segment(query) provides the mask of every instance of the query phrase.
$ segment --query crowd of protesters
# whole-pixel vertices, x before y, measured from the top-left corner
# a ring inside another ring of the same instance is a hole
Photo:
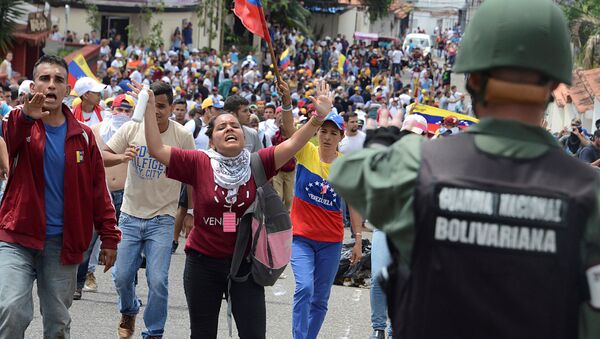
[[[95,167],[82,177],[85,182],[80,196],[94,196],[80,208],[89,212],[75,216],[58,212],[77,194],[66,188],[73,178],[61,177],[66,168],[48,171],[37,168],[39,185],[46,184],[46,198],[36,197],[47,224],[35,245],[0,229],[0,259],[6,251],[17,251],[10,241],[16,240],[20,250],[52,240],[53,266],[68,234],[67,219],[82,218],[91,226],[76,240],[81,243],[67,260],[69,269],[60,271],[61,275],[74,275],[70,295],[53,302],[42,292],[56,293],[55,271],[37,277],[44,316],[44,330],[50,337],[68,331],[70,302],[98,289],[94,273],[98,260],[108,269],[114,262],[113,279],[118,295],[118,307],[122,317],[118,325],[119,338],[132,337],[141,302],[136,293],[138,269],[145,266],[149,292],[144,313],[145,338],[162,338],[166,321],[170,254],[178,250],[180,235],[186,235],[186,267],[183,279],[192,325],[192,337],[215,338],[221,297],[227,288],[228,261],[235,245],[235,235],[213,226],[225,211],[221,198],[232,212],[232,196],[239,200],[233,212],[243,213],[243,205],[253,202],[256,187],[250,185],[249,154],[258,151],[268,176],[290,212],[294,235],[291,265],[296,279],[293,312],[293,338],[316,338],[325,317],[329,295],[340,257],[345,225],[352,226],[352,235],[356,240],[352,260],[360,260],[363,219],[340,199],[328,181],[329,165],[338,157],[362,149],[370,129],[396,127],[406,134],[428,135],[428,122],[421,116],[406,112],[412,103],[420,103],[456,113],[474,116],[469,99],[452,83],[452,67],[460,39],[460,27],[433,32],[434,48],[430,53],[414,43],[350,41],[343,35],[315,40],[292,29],[271,27],[271,37],[279,60],[273,60],[264,45],[259,57],[251,50],[244,55],[233,45],[226,51],[191,48],[191,25],[175,32],[171,40],[153,49],[136,42],[126,45],[119,34],[100,40],[96,31],[84,35],[80,42],[101,45],[96,70],[96,78],[80,78],[69,93],[65,65],[59,58],[44,57],[36,64],[31,81],[11,71],[12,53],[8,52],[0,67],[0,111],[5,118],[0,146],[0,175],[9,182],[0,212],[0,220],[12,222],[14,217],[7,204],[21,203],[19,191],[36,187],[18,186],[29,179],[18,175],[20,166],[35,166],[33,162],[64,161],[68,146],[55,142],[75,134],[88,135],[79,142],[75,163],[92,160]],[[260,338],[265,336],[264,288],[250,282],[236,285],[231,289],[235,322],[242,337]],[[600,156],[600,132],[588,133],[576,119],[560,136],[560,144],[569,152],[598,167]],[[384,338],[388,330],[386,303],[380,284],[374,277],[371,292],[373,339]],[[0,302],[0,327],[20,322],[13,330],[18,338],[31,320],[32,314],[13,316],[14,307],[26,307],[28,301],[11,294],[16,303]],[[375,230],[372,249],[373,277],[388,264],[390,255],[383,233]],[[144,124],[129,122],[142,84],[153,89]],[[25,127],[34,130],[38,142],[46,137],[46,150],[18,150],[23,134],[10,129]],[[215,172],[215,183],[204,174],[213,170],[217,163],[240,176],[236,178]],[[457,131],[458,120],[451,115],[441,122],[446,131]],[[50,39],[77,41],[74,31],[64,38],[55,27]],[[23,293],[31,293],[32,278],[23,279]],[[32,259],[32,268],[47,264],[44,260]],[[12,271],[0,264],[0,272],[9,277]],[[105,179],[109,185],[100,190],[97,184]],[[36,156],[27,162],[14,158]],[[199,280],[206,281],[198,294]]]

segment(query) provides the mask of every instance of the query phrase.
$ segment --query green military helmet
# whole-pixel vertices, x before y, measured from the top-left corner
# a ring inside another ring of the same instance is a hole
[[[519,67],[539,71],[555,81],[571,84],[573,66],[569,32],[566,20],[560,8],[549,0],[486,0],[477,11],[467,28],[458,53],[454,69],[456,73],[471,73],[499,67]]]

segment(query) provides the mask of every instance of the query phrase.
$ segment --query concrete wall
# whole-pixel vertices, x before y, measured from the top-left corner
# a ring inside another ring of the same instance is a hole
[[[181,29],[184,20],[191,21],[193,25],[193,47],[200,48],[209,46],[208,33],[198,27],[198,18],[193,10],[188,12],[167,12],[153,17],[153,22],[160,19],[163,23],[162,30],[162,39],[168,49],[171,43],[171,36],[177,27]],[[91,32],[92,28],[86,23],[87,13],[85,9],[77,8],[71,8],[68,25],[69,30],[77,32],[78,39],[81,39],[85,33]],[[140,14],[132,13],[121,13],[115,12],[107,13],[101,12],[102,15],[128,17],[130,24],[135,26],[137,31],[148,32],[150,27],[141,22]],[[60,30],[64,35],[65,27],[65,18],[64,7],[52,7],[52,16],[58,20],[52,24],[58,24]],[[216,37],[212,41],[212,47],[219,50],[220,34],[220,26],[216,33]]]
[[[78,39],[81,39],[85,33],[91,32],[92,28],[86,23],[87,13],[85,9],[79,8],[70,8],[70,12],[68,24],[68,27],[66,27],[65,9],[63,5],[63,7],[51,7],[51,13],[52,17],[57,19],[57,21],[51,24],[58,24],[60,32],[64,35],[66,29],[76,32]]]
[[[338,16],[338,32],[345,36],[348,41],[352,41],[352,37],[356,29],[357,15],[358,11],[357,8],[352,8]]]
[[[315,35],[316,39],[323,39],[327,36],[333,38],[337,35],[339,26],[339,15],[332,14],[316,13],[311,14],[310,24],[311,28]]]
[[[385,17],[377,19],[374,23],[370,23],[369,32],[374,33],[378,33],[379,35],[396,37],[399,38],[400,34],[400,20],[396,19],[395,15],[390,14]]]
[[[433,34],[435,27],[439,28],[443,31],[447,28],[453,28],[457,24],[459,20],[458,15],[438,17],[433,15],[429,12],[425,11],[421,11],[415,10],[412,14],[412,20],[410,30],[411,32],[419,27],[425,30],[427,34]]]

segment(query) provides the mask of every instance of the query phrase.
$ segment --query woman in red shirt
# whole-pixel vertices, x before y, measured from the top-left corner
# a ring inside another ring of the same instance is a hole
[[[192,151],[175,148],[163,144],[157,126],[154,105],[154,97],[151,92],[145,115],[145,134],[150,155],[168,167],[167,176],[193,186],[194,226],[188,238],[185,250],[187,255],[184,276],[184,287],[190,315],[192,338],[216,338],[219,312],[223,293],[227,290],[230,265],[236,241],[236,225],[224,225],[225,213],[235,213],[236,224],[255,198],[256,188],[250,169],[250,153],[244,149],[245,143],[242,127],[235,115],[226,113],[213,118],[209,123],[207,133],[212,148],[207,151]],[[317,131],[332,108],[332,95],[326,82],[320,82],[317,98],[311,98],[317,109],[317,114],[290,138],[276,146],[260,150],[259,154],[268,179],[274,176],[279,168],[291,159],[310,139]],[[241,338],[264,338],[266,330],[266,316],[264,288],[250,279],[243,283],[231,282],[232,312]],[[240,275],[249,272],[249,264],[240,268]],[[139,92],[140,87],[137,83],[135,91]]]

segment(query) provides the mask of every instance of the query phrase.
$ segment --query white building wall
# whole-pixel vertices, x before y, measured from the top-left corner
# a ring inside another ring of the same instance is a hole
[[[587,129],[591,132],[593,132],[596,130],[595,123],[599,118],[600,120],[600,101],[597,99],[599,98],[594,98],[594,107],[591,121],[591,125],[589,129]]]
[[[323,39],[327,36],[333,38],[337,35],[339,26],[339,15],[332,14],[316,13],[311,13],[310,25],[312,30],[317,38]]]
[[[439,27],[442,31],[446,28],[451,28],[459,22],[458,14],[458,10],[467,10],[467,5],[469,0],[418,0],[413,3],[415,8],[411,15],[412,15],[410,30],[412,31],[418,28],[425,29],[427,34],[433,34],[435,27]],[[439,16],[435,12],[451,10],[456,11],[456,14],[445,16]]]
[[[357,22],[357,15],[358,11],[357,8],[352,8],[339,15],[338,24],[338,32],[345,36],[348,41],[352,41],[353,34],[356,30]]]
[[[86,22],[87,14],[87,10],[80,8],[70,8],[70,12],[68,22],[68,28],[65,15],[65,10],[64,6],[62,7],[51,7],[51,13],[52,17],[57,19],[51,24],[57,24],[61,33],[64,34],[67,29],[77,33],[78,39],[81,39],[85,33],[90,33],[92,29]]]
[[[156,15],[152,18],[152,22],[159,20],[163,22],[162,31],[162,39],[165,43],[165,47],[169,49],[171,42],[171,36],[178,26],[181,31],[184,20],[191,21],[193,25],[193,47],[200,48],[209,47],[208,34],[205,30],[198,27],[198,19],[193,10],[188,12],[168,12]],[[77,33],[78,39],[81,39],[85,33],[91,32],[92,28],[86,23],[87,11],[81,8],[71,8],[68,24],[68,29]],[[140,15],[135,13],[105,13],[101,12],[101,15],[106,15],[124,17],[128,17],[130,21],[130,25],[136,25],[136,31],[149,32],[150,27],[140,22]],[[58,24],[60,30],[64,35],[66,24],[65,15],[65,11],[64,7],[52,7],[52,16],[58,20],[52,24]],[[220,43],[220,31],[216,30],[216,35],[211,44],[212,48],[220,50],[219,41]]]

